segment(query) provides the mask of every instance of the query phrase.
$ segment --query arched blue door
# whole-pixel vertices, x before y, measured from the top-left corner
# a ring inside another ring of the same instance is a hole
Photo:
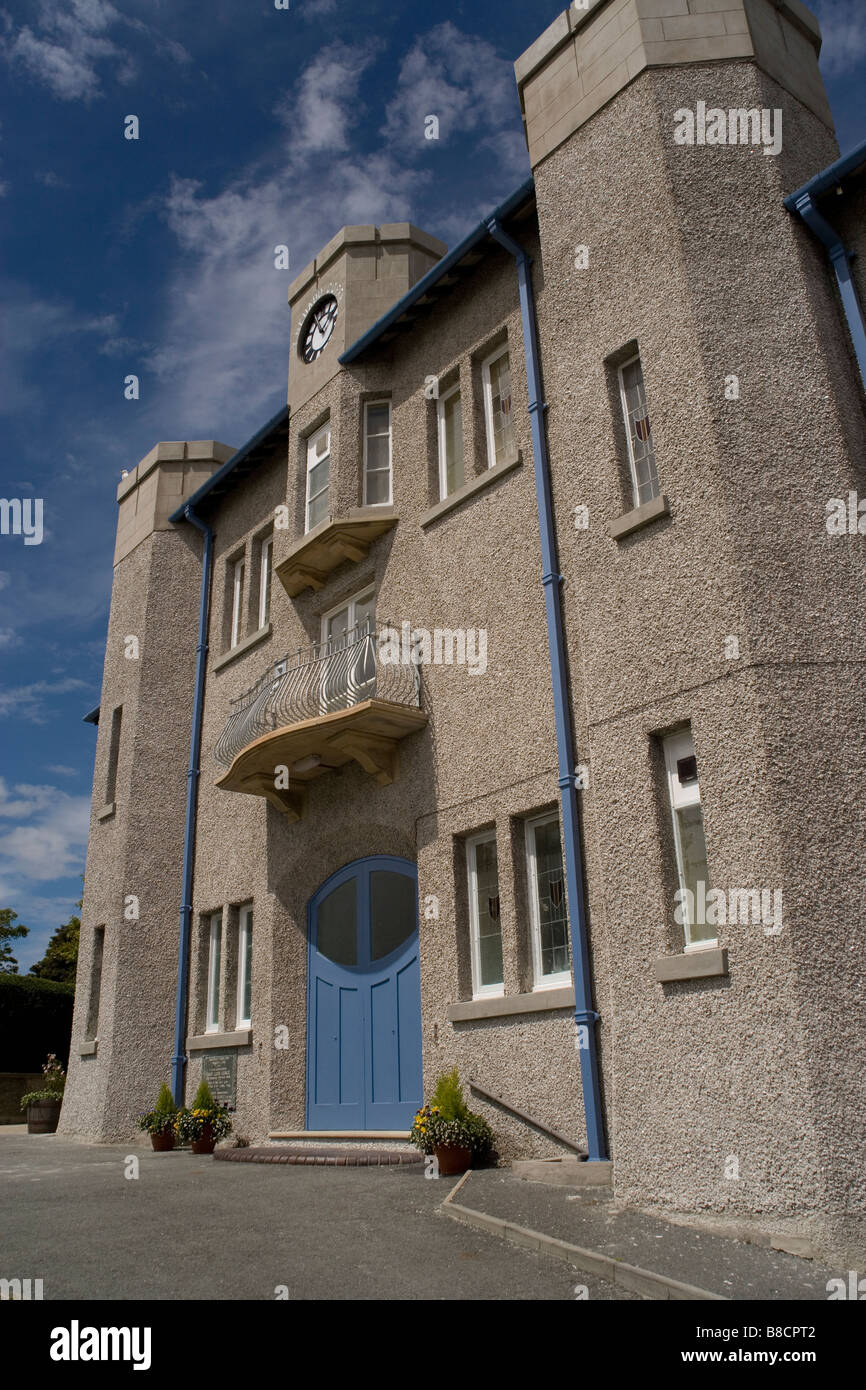
[[[313,897],[309,906],[307,1124],[309,1130],[408,1130],[422,1099],[420,984],[418,948],[417,873],[413,863],[399,858],[379,855],[350,864],[329,878]]]

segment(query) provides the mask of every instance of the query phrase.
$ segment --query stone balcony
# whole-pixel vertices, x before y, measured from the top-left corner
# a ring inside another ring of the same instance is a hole
[[[293,821],[303,815],[306,783],[354,760],[382,786],[395,780],[398,742],[426,725],[428,716],[421,706],[421,685],[418,667],[385,660],[376,633],[368,623],[348,633],[286,657],[270,666],[250,690],[236,700],[215,749],[215,759],[224,770],[215,783],[221,789],[262,796]]]

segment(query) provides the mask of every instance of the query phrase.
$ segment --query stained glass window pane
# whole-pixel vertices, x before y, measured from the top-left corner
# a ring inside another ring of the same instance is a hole
[[[635,500],[638,506],[660,494],[648,409],[640,360],[636,359],[623,367],[622,372],[623,390],[634,472]]]
[[[478,955],[479,977],[477,984],[482,987],[503,984],[503,964],[497,850],[495,839],[476,843],[474,848],[476,916],[478,932]]]
[[[532,827],[535,855],[536,900],[540,938],[541,976],[558,974],[569,970],[570,962],[566,895],[558,820],[551,820]]]

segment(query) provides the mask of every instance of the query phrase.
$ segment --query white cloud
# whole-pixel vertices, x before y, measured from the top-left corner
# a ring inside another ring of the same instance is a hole
[[[37,19],[13,33],[3,46],[3,52],[9,62],[27,71],[61,100],[89,102],[102,94],[102,78],[109,70],[117,82],[125,85],[133,82],[138,72],[133,56],[107,33],[121,25],[146,35],[158,50],[179,63],[189,62],[189,56],[182,45],[157,33],[141,21],[124,16],[107,0],[41,0]]]
[[[814,6],[820,24],[823,40],[820,58],[821,68],[828,74],[842,74],[856,69],[866,56],[866,8],[861,0],[820,0]]]
[[[249,416],[273,409],[285,392],[290,319],[285,297],[288,284],[342,225],[411,220],[425,226],[427,209],[456,236],[465,233],[476,212],[469,206],[445,212],[423,136],[423,117],[432,112],[441,116],[443,138],[469,132],[475,146],[489,152],[479,183],[477,220],[493,203],[484,188],[508,193],[528,169],[511,66],[492,46],[445,23],[416,41],[400,67],[394,98],[383,97],[384,124],[377,148],[360,147],[370,128],[359,99],[359,80],[379,55],[377,44],[335,42],[320,51],[274,110],[286,132],[278,148],[209,196],[195,179],[172,178],[162,209],[182,253],[167,290],[167,311],[158,346],[145,360],[160,381],[160,409],[153,423],[154,437],[221,437],[238,446],[244,441],[233,437],[238,401],[244,401]],[[292,263],[288,274],[274,270],[274,246],[287,243]]]
[[[0,778],[0,819],[0,904],[14,908],[21,922],[31,927],[31,937],[13,944],[13,950],[23,970],[43,953],[45,942],[55,926],[68,919],[79,893],[68,898],[44,896],[40,885],[79,875],[83,869],[89,825],[89,797],[73,796],[53,786],[16,785],[12,795]],[[55,924],[46,930],[34,926],[34,918]],[[8,822],[18,822],[7,829]]]
[[[54,171],[48,170],[38,172],[33,175],[36,181],[49,188],[64,189],[69,187],[68,182],[60,177]]]
[[[78,769],[71,766],[60,764],[46,765],[45,770],[56,775],[69,776],[78,776]]]
[[[64,677],[54,681],[39,680],[28,685],[0,689],[0,717],[13,716],[28,722],[39,724],[47,722],[49,715],[46,705],[49,698],[58,695],[88,688],[88,682],[75,677]]]
[[[0,629],[0,650],[7,649],[17,643],[17,636],[13,628],[4,627]]]
[[[45,370],[44,352],[64,339],[83,334],[93,333],[109,342],[116,337],[118,322],[117,315],[83,316],[66,302],[39,298],[24,284],[0,281],[0,293],[4,306],[5,332],[0,339],[0,377],[5,385],[0,397],[0,415],[11,415],[35,405],[41,400],[44,382],[39,379]]]
[[[512,63],[499,56],[494,46],[482,38],[461,33],[452,22],[446,21],[417,39],[401,65],[395,97],[388,105],[383,133],[387,141],[403,149],[429,149],[438,143],[425,137],[425,119],[432,114],[439,119],[439,144],[468,133],[486,132],[487,141],[500,132],[513,132],[519,120],[519,108]]]

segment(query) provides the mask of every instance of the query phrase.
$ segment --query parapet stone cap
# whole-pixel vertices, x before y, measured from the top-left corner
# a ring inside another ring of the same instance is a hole
[[[545,65],[570,36],[585,26],[610,4],[612,0],[589,0],[584,8],[575,8],[574,3],[559,15],[514,63],[515,78],[520,89],[540,67]],[[816,17],[801,0],[764,0],[767,5],[786,15],[810,40],[816,48],[820,50],[821,40],[820,26]],[[638,17],[660,19],[665,17],[663,0],[632,0]],[[704,14],[707,8],[703,0],[687,0],[689,14]],[[671,0],[669,17],[683,17],[682,0]],[[745,0],[730,0],[730,9],[745,9]]]
[[[137,486],[159,463],[168,462],[214,461],[223,464],[237,452],[234,448],[214,440],[197,440],[193,441],[162,441],[157,443],[121,481],[117,490],[118,502]]]
[[[326,272],[329,265],[349,246],[374,245],[378,243],[407,243],[440,259],[447,251],[447,245],[409,222],[400,222],[391,224],[344,226],[322,249],[289,286],[288,299],[291,304],[301,296],[314,279]]]

